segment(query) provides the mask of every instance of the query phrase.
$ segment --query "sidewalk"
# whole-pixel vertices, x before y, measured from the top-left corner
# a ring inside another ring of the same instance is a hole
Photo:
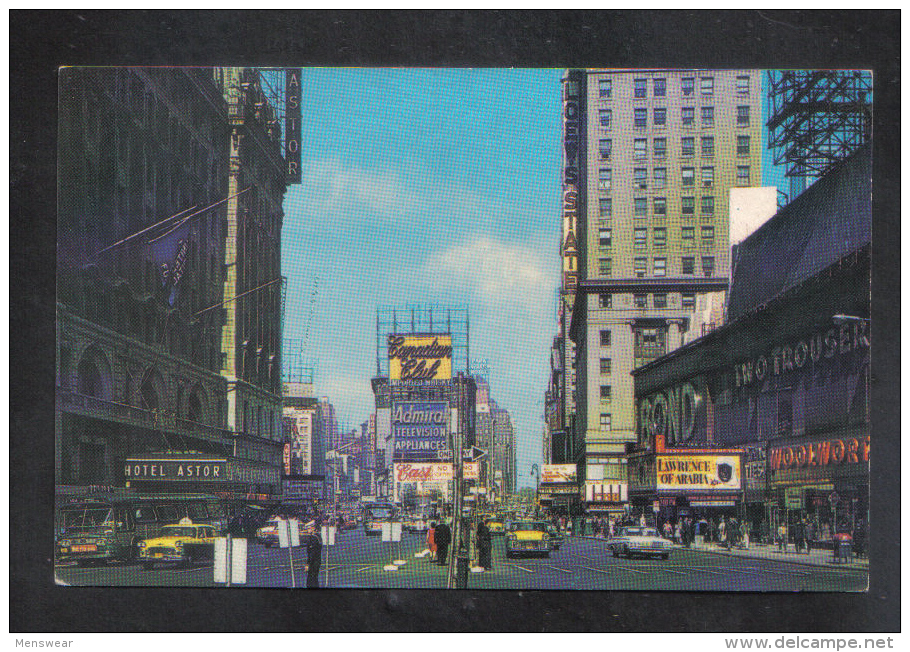
[[[868,571],[869,567],[868,557],[858,558],[853,556],[849,562],[834,563],[833,558],[833,552],[828,549],[814,549],[808,554],[796,552],[792,544],[788,548],[786,552],[780,552],[775,544],[751,544],[748,550],[734,548],[730,550],[721,547],[714,543],[705,543],[699,546],[691,545],[690,550],[734,557],[752,558],[832,568],[853,569]],[[589,535],[573,537],[595,540],[606,541],[606,539],[598,539]],[[682,545],[674,544],[675,549],[683,549]]]

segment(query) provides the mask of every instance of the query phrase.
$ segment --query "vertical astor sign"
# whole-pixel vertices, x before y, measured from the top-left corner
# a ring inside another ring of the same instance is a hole
[[[287,179],[289,184],[299,184],[301,180],[301,81],[302,68],[290,68],[285,71],[286,76],[285,83],[286,100],[285,113],[285,154],[287,169]]]

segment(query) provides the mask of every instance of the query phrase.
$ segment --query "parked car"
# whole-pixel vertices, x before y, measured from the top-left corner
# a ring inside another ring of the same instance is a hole
[[[278,525],[281,519],[276,517],[269,519],[266,524],[256,530],[256,540],[267,548],[279,544]]]
[[[493,519],[489,521],[488,526],[491,534],[501,536],[505,534],[505,525],[501,520],[497,519]]]
[[[509,558],[519,555],[541,555],[549,558],[551,546],[545,523],[530,521],[518,521],[513,523],[505,536],[506,540],[506,553]]]
[[[147,569],[151,569],[156,562],[176,562],[180,564],[188,564],[201,560],[213,560],[214,556],[215,528],[208,524],[195,524],[188,518],[183,518],[179,523],[164,526],[157,537],[141,540],[138,545],[140,563]]]
[[[651,556],[657,556],[668,560],[673,544],[668,540],[660,536],[656,528],[652,527],[629,526],[621,528],[615,536],[607,540],[607,546],[614,557],[624,556],[630,558],[634,555]]]

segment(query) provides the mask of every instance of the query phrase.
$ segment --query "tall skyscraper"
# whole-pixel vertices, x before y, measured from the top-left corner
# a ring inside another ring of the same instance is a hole
[[[627,482],[625,444],[636,440],[632,370],[680,346],[693,321],[696,304],[712,293],[722,303],[730,273],[728,200],[730,188],[759,185],[761,178],[761,74],[755,70],[630,70],[592,69],[568,71],[563,80],[564,153],[562,258],[564,275],[560,308],[563,317],[566,358],[563,402],[574,409],[574,419],[569,418],[572,462],[578,463],[579,482]],[[570,393],[573,360],[575,377],[574,406]],[[575,354],[569,355],[569,340],[575,344]]]

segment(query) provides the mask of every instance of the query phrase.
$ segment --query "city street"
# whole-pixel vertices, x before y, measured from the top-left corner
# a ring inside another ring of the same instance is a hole
[[[551,553],[549,558],[506,558],[504,538],[494,537],[493,569],[482,573],[469,573],[468,589],[727,591],[864,591],[868,580],[868,571],[862,568],[806,564],[677,548],[668,560],[613,558],[602,540],[568,536],[562,549]],[[336,546],[324,547],[320,585],[329,588],[408,588],[445,589],[445,569],[413,555],[425,547],[423,534],[405,533],[400,544],[383,542],[377,537],[366,537],[360,529],[339,534]],[[58,581],[73,585],[116,586],[181,586],[204,587],[219,586],[212,582],[212,565],[199,565],[183,569],[163,564],[150,571],[136,564],[96,567],[57,566],[56,574]],[[249,549],[246,587],[292,587],[288,549],[267,548],[254,543]],[[294,553],[296,587],[305,586],[305,549],[297,548]],[[408,561],[397,571],[387,571],[382,568],[397,558]]]

